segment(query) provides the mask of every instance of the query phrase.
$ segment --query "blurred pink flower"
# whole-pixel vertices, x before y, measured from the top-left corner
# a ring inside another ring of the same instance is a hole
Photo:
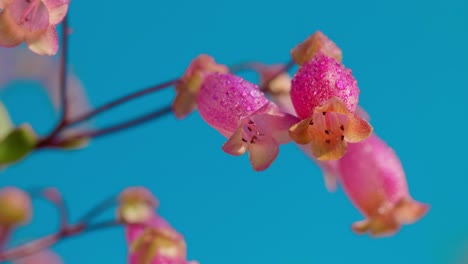
[[[57,53],[58,49],[58,38],[55,26],[61,22],[65,16],[68,10],[69,0],[0,0],[0,7],[2,10],[0,13],[0,46],[9,47],[17,46],[25,41],[31,51],[41,55],[53,55]]]
[[[352,202],[366,218],[366,219],[353,224],[353,230],[358,233],[363,233],[368,232],[372,235],[376,236],[391,235],[397,231],[402,224],[410,224],[420,219],[428,211],[428,206],[415,201],[410,196],[403,167],[396,153],[382,140],[377,135],[373,134],[364,141],[354,144],[350,144],[347,152],[339,161],[339,180],[344,190]]]
[[[156,214],[144,224],[128,224],[125,229],[126,237],[129,248],[128,264],[195,264],[198,262],[192,261],[187,261],[186,244],[183,236],[178,233],[162,218]]]
[[[231,74],[227,74],[213,73],[205,77],[197,97],[197,102],[200,114],[205,121],[228,139],[222,148],[226,153],[233,155],[241,155],[248,151],[250,160],[254,170],[259,171],[267,169],[275,159],[279,152],[279,145],[290,141],[288,133],[288,128],[299,120],[295,117],[281,112],[276,105],[268,101],[262,91],[255,85],[246,81],[241,78]]]
[[[346,152],[347,142],[358,142],[368,137],[372,132],[372,128],[369,123],[354,113],[358,103],[359,89],[351,71],[332,58],[328,57],[322,53],[318,53],[308,62],[300,67],[292,80],[291,91],[291,99],[297,114],[303,120],[290,128],[290,136],[297,144],[307,144],[311,142],[312,153],[318,160],[332,160],[340,158]]]
[[[0,91],[4,89],[9,83],[17,81],[33,81],[39,83],[41,87],[46,92],[55,111],[58,115],[61,106],[60,101],[59,73],[60,69],[58,61],[52,57],[42,56],[29,52],[23,48],[16,48],[12,49],[0,48],[0,76]],[[84,87],[76,75],[70,72],[67,77],[67,91],[68,103],[67,120],[72,120],[82,115],[88,111],[90,107]],[[60,136],[62,137],[76,133],[81,130],[88,128],[91,124],[89,120],[72,128],[68,128],[63,131]]]

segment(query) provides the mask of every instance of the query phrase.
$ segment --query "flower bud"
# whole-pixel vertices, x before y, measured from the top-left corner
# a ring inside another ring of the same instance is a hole
[[[8,227],[11,227],[27,223],[31,219],[32,209],[31,200],[28,194],[21,190],[14,187],[6,187],[0,190],[0,225]]]

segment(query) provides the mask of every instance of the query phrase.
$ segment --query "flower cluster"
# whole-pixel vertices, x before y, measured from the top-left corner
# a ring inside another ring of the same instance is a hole
[[[296,141],[304,152],[322,168],[326,186],[330,191],[334,191],[339,183],[351,201],[367,219],[352,224],[352,229],[359,234],[368,233],[374,236],[387,236],[395,234],[403,224],[409,224],[415,222],[427,213],[429,206],[413,200],[409,192],[405,174],[402,164],[394,150],[387,145],[383,140],[374,133],[367,135],[369,116],[365,110],[357,105],[354,100],[347,100],[345,105],[335,98],[334,100],[342,104],[341,108],[354,109],[354,113],[350,118],[358,121],[363,126],[351,126],[355,131],[356,135],[365,131],[366,137],[356,142],[351,142],[341,158],[326,160],[317,155],[312,136],[309,143]],[[308,112],[303,112],[302,101],[292,99],[294,92],[294,83],[300,74],[296,74],[291,83],[289,76],[283,75],[269,84],[265,89],[275,103],[279,105],[281,110],[287,113],[307,117]],[[321,65],[325,67],[331,58],[325,58],[324,53],[341,59],[341,51],[324,36],[321,32],[317,32],[306,41],[314,50],[317,60],[323,60]],[[278,66],[262,66],[258,71],[262,80],[267,79]],[[302,44],[292,50],[292,57],[298,62],[297,55],[299,51],[309,55],[313,52]],[[319,54],[318,47],[329,47]],[[316,123],[313,118],[308,122]],[[321,114],[325,117],[329,112]],[[308,86],[313,88],[313,82]],[[314,72],[321,72],[317,68]],[[320,111],[316,114],[320,118]],[[348,124],[356,121],[348,121]],[[325,124],[333,124],[331,121]],[[314,43],[320,41],[325,43]]]
[[[252,68],[260,73],[261,88],[231,73],[226,73],[224,66],[216,64],[212,58],[206,61],[206,67],[199,68],[220,70],[205,71],[197,77],[196,87],[193,91],[190,104],[192,110],[197,107],[202,118],[229,140],[221,147],[227,154],[240,155],[248,151],[253,169],[257,171],[267,169],[278,155],[280,145],[292,140],[323,169],[327,187],[332,191],[340,181],[345,192],[356,207],[367,219],[353,224],[353,230],[357,233],[369,233],[374,236],[392,235],[404,224],[415,222],[427,212],[428,206],[414,201],[409,194],[404,171],[400,161],[395,153],[384,141],[374,134],[366,112],[358,106],[360,91],[350,69],[341,64],[342,52],[330,39],[320,32],[316,32],[291,51],[292,60],[300,66],[293,78],[281,72],[281,65],[268,66],[258,65]],[[191,65],[183,77],[190,76],[194,65],[200,65],[198,57]],[[177,89],[179,98],[183,93],[184,89]],[[264,91],[271,96],[271,101],[266,97]],[[174,111],[178,111],[176,103]]]
[[[258,86],[230,73],[226,72],[227,67],[216,63],[208,54],[197,58],[192,62],[183,76],[183,85],[176,87],[177,95],[173,107],[175,113],[185,113],[177,116],[182,118],[190,111],[184,111],[188,105],[191,112],[197,106],[202,119],[228,139],[222,148],[227,154],[240,155],[248,151],[253,170],[260,171],[267,169],[278,155],[279,145],[287,143],[292,140],[300,144],[310,144],[314,157],[320,160],[335,160],[341,158],[346,152],[347,143],[361,142],[372,134],[372,127],[368,122],[355,113],[360,92],[356,81],[349,70],[341,62],[341,50],[319,31],[292,50],[292,58],[300,67],[291,82],[290,97],[298,116],[281,111],[275,103],[268,100]],[[178,103],[182,97],[187,98],[182,106]]]

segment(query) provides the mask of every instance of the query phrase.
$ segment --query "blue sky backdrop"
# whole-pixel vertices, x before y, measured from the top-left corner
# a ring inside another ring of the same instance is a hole
[[[55,186],[64,192],[75,219],[97,202],[129,185],[144,185],[153,191],[161,201],[160,213],[187,238],[189,256],[203,264],[239,264],[382,263],[468,263],[460,260],[462,254],[468,255],[468,174],[466,170],[468,95],[468,4],[466,0],[406,1],[251,1],[180,0],[176,1],[72,1],[70,18],[73,34],[70,39],[70,63],[85,85],[91,104],[98,105],[120,95],[179,76],[194,57],[201,53],[211,54],[220,62],[228,64],[254,60],[268,63],[288,61],[290,49],[317,30],[321,30],[342,48],[345,65],[353,70],[361,90],[360,103],[369,113],[376,132],[399,154],[406,171],[411,192],[415,199],[432,205],[429,214],[416,224],[404,227],[395,237],[378,239],[352,234],[350,223],[363,219],[340,189],[332,195],[325,190],[320,170],[292,144],[283,146],[276,162],[266,172],[254,173],[245,157],[232,157],[220,151],[225,139],[201,120],[197,112],[181,122],[170,116],[124,133],[96,140],[87,149],[71,152],[44,151],[33,155],[20,164],[9,168],[0,175],[0,185],[33,186]],[[113,229],[65,241],[54,248],[68,264],[97,263],[125,263],[126,251],[122,229]],[[39,131],[47,131],[53,124],[45,96],[38,91],[17,83],[2,95],[16,123],[30,120]],[[104,125],[168,104],[173,97],[173,90],[164,92],[128,105],[98,119],[96,125]],[[52,208],[39,203],[33,225],[20,232],[16,238],[31,237],[52,231],[57,221]]]

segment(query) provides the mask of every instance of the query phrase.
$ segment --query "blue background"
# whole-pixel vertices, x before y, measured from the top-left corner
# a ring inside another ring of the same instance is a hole
[[[97,202],[129,185],[143,185],[151,189],[161,201],[159,212],[186,237],[189,257],[204,264],[363,263],[456,263],[468,249],[468,205],[466,164],[468,96],[468,5],[465,0],[427,1],[224,1],[178,1],[113,2],[110,6],[108,1],[72,1],[70,19],[74,32],[70,39],[70,63],[85,85],[91,104],[98,105],[118,96],[180,75],[192,58],[201,53],[208,53],[225,64],[254,60],[270,63],[287,61],[291,48],[317,30],[322,30],[343,49],[345,65],[352,69],[361,89],[360,101],[370,114],[375,131],[397,151],[405,168],[412,195],[418,200],[432,205],[429,214],[416,224],[404,227],[395,237],[378,239],[352,234],[349,224],[363,218],[340,190],[332,195],[325,190],[320,170],[292,144],[282,147],[280,155],[271,168],[262,173],[253,173],[246,156],[239,158],[224,154],[220,148],[225,139],[201,120],[197,112],[182,122],[170,116],[124,133],[97,139],[86,149],[69,153],[50,151],[34,154],[20,164],[9,168],[0,175],[0,185],[33,186],[56,186],[63,192],[75,219]],[[126,249],[122,229],[112,229],[65,241],[54,248],[67,263],[125,263]],[[47,131],[53,124],[50,108],[44,107],[47,99],[38,90],[15,87],[4,96],[16,124],[29,120],[40,131]],[[172,90],[133,103],[97,120],[96,125],[104,125],[169,103],[173,95]],[[20,232],[15,241],[52,231],[57,221],[52,208],[38,204],[33,225]]]

